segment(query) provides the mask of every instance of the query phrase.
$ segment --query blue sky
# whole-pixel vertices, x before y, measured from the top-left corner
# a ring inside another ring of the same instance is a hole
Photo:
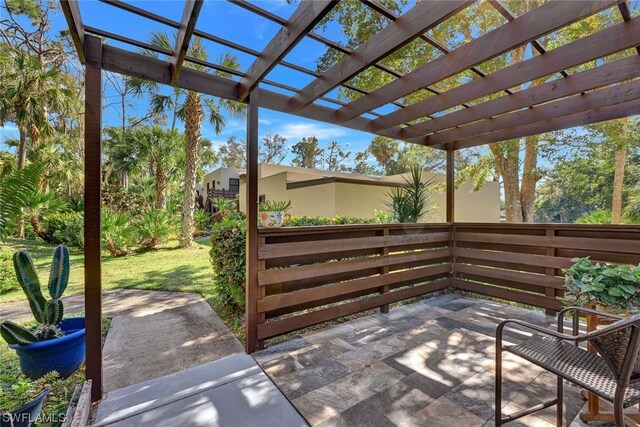
[[[281,26],[225,1],[206,0],[200,15],[197,28],[256,50],[262,50]],[[323,146],[335,139],[352,151],[362,151],[369,143],[373,135],[273,111],[260,109],[260,138],[269,132],[285,136],[291,146],[304,136],[317,136]],[[173,32],[171,28],[155,22],[94,0],[81,0],[79,4],[83,21],[87,25],[140,40],[148,40],[151,31]],[[287,56],[286,60],[310,69],[315,69],[317,60],[325,51],[326,47],[318,42],[306,38]],[[184,1],[166,1],[129,1],[128,3],[179,22]],[[203,136],[220,145],[232,134],[244,140],[246,129],[245,120],[227,117],[227,125],[221,134],[216,134],[209,124],[203,126]],[[278,66],[269,74],[268,79],[300,88],[311,82],[311,76]],[[255,57],[204,40],[210,61],[215,62],[224,52],[230,52],[238,58],[242,71],[247,71]],[[287,19],[295,10],[296,4],[289,4],[283,0],[256,1],[259,6]],[[146,111],[148,102],[144,99],[131,99],[131,105],[128,109],[128,114],[142,116]],[[118,109],[111,107],[104,111],[103,126],[119,124],[121,120]],[[334,23],[322,34],[336,42],[343,41],[340,31]],[[17,129],[8,123],[4,129],[0,128],[0,140],[17,136]],[[53,18],[53,31],[67,27],[62,13]],[[114,102],[116,93],[107,86],[105,103]],[[111,45],[130,50],[137,48],[109,40]],[[267,89],[290,95],[292,93],[266,85]],[[335,97],[336,91],[329,95]]]
[[[279,25],[223,0],[206,0],[198,21],[197,28],[259,51],[263,49],[279,29]],[[373,135],[273,111],[262,109],[260,113],[260,139],[269,132],[285,136],[290,147],[305,136],[317,136],[323,146],[335,139],[353,152],[365,150]],[[81,13],[84,24],[139,40],[148,40],[152,31],[173,32],[172,28],[94,0],[79,0]],[[317,60],[326,50],[325,45],[305,37],[285,58],[289,62],[315,70]],[[160,1],[127,1],[131,4],[176,21],[180,20],[184,4],[183,0],[164,0]],[[221,134],[216,134],[211,126],[205,123],[202,135],[213,141],[215,146],[222,143],[232,135],[244,140],[246,129],[245,120],[227,117],[227,125]],[[279,66],[269,73],[268,79],[296,87],[302,88],[312,80],[312,76]],[[247,71],[255,57],[203,40],[211,62],[217,62],[218,57],[229,51],[239,59],[241,71]],[[297,2],[288,3],[284,0],[253,0],[257,5],[286,19],[291,15],[297,6]],[[147,109],[147,99],[131,99],[127,115],[143,116]],[[330,23],[326,29],[318,31],[330,40],[344,43],[344,37],[336,23]],[[103,126],[118,125],[121,121],[118,108],[109,107],[105,109]],[[0,140],[18,135],[15,126],[8,124],[0,130]],[[53,18],[53,32],[67,27],[61,12]],[[107,84],[105,105],[114,101],[115,92]],[[132,50],[136,48],[111,40],[107,43],[122,48]],[[292,93],[265,84],[266,89],[290,95]],[[336,89],[327,95],[336,99]],[[381,108],[379,112],[389,112]],[[291,159],[290,154],[285,162]]]

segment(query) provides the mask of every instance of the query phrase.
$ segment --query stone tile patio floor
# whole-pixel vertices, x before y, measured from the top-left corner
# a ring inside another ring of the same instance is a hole
[[[539,312],[453,294],[446,294],[394,309],[388,314],[378,314],[345,323],[272,346],[253,355],[255,359],[311,426],[429,426],[433,427],[476,426],[494,426],[494,382],[495,328],[498,322],[506,318],[516,318],[542,325],[554,325],[556,320]],[[555,376],[511,355],[504,358],[504,413],[511,413],[538,403],[555,395]],[[585,403],[576,387],[568,384],[565,388],[565,425],[578,426],[582,424],[575,418]],[[509,426],[555,426],[555,406],[513,422]],[[509,341],[520,340],[525,335],[516,331],[506,335]]]

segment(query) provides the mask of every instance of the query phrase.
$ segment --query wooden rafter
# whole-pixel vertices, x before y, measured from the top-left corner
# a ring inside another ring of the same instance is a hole
[[[238,99],[242,101],[246,99],[249,94],[259,83],[278,63],[290,50],[294,48],[297,44],[331,9],[337,5],[337,1],[331,0],[303,0],[292,16],[267,45],[259,57],[253,62],[245,76],[239,84],[238,91]]]
[[[407,107],[412,116],[420,117],[426,112],[443,111],[462,102],[486,96],[499,91],[506,87],[513,87],[553,73],[562,70],[630,48],[640,44],[640,18],[637,17],[628,22],[622,23],[555,49],[546,53],[512,65],[494,73],[481,80],[472,81],[457,87],[447,92],[446,97],[434,96]],[[410,138],[432,132],[429,123],[424,122],[409,127],[403,130],[403,137]],[[380,129],[379,123],[375,123],[375,128]]]
[[[482,63],[542,36],[600,11],[620,2],[620,0],[586,1],[560,1],[551,1],[476,39],[465,44],[448,54],[431,61],[401,78],[386,85],[366,96],[361,97],[336,111],[339,120],[346,121],[395,100]],[[395,116],[390,116],[389,120],[397,121]],[[407,120],[399,120],[397,124]],[[392,126],[385,122],[384,126]]]
[[[374,35],[347,56],[323,73],[322,77],[314,80],[292,97],[291,102],[292,110],[296,111],[305,107],[334,88],[347,81],[361,71],[404,46],[429,29],[437,25],[458,12],[473,2],[469,0],[451,0],[453,1],[419,2],[410,10],[395,21],[388,24],[385,28]]]
[[[77,0],[60,0],[61,7],[69,28],[69,30],[81,63],[85,63],[84,42],[84,28]]]
[[[467,148],[512,139],[575,127],[636,115],[640,112],[640,100],[635,100],[598,109],[578,113],[547,120],[540,121],[532,124],[506,129],[477,137],[472,139],[455,143],[455,149]]]
[[[457,127],[472,122],[490,118],[495,116],[568,96],[573,95],[637,77],[640,72],[640,57],[632,56],[581,72],[572,75],[564,79],[555,80],[517,92],[510,96],[501,97],[480,104],[471,108],[457,111],[426,122],[419,132],[425,133],[440,132],[435,135],[444,135],[447,131],[439,132],[444,130]],[[416,125],[404,129],[403,134],[407,137],[411,137],[410,131],[420,127]]]
[[[186,0],[179,29],[177,34],[175,48],[171,60],[171,84],[175,85],[178,79],[181,69],[189,48],[190,41],[194,33],[197,20],[201,9],[203,5],[203,0]]]
[[[520,125],[526,125],[554,118],[597,109],[630,101],[640,99],[640,80],[631,81],[580,95],[573,96],[538,106],[509,113],[490,119],[478,121],[471,124],[432,135],[425,138],[425,144],[430,145],[446,144],[477,137],[481,135],[513,127],[514,122]]]

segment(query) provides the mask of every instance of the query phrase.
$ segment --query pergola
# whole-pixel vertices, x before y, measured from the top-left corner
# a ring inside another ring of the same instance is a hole
[[[203,0],[186,0],[180,23],[119,0],[100,0],[104,3],[177,30],[177,41],[173,50],[167,50],[102,29],[84,26],[77,0],[62,0],[61,4],[80,60],[85,64],[85,293],[87,344],[87,377],[93,380],[92,398],[99,399],[102,393],[100,220],[101,208],[101,71],[110,71],[248,104],[247,131],[247,352],[253,352],[261,343],[257,319],[262,315],[257,305],[264,288],[258,287],[260,265],[257,217],[258,183],[258,112],[260,107],[447,151],[447,223],[454,222],[454,150],[639,114],[640,107],[640,55],[631,55],[581,72],[567,73],[568,69],[635,47],[640,53],[640,17],[632,17],[626,2],[621,0],[550,1],[517,17],[499,0],[486,0],[506,19],[503,25],[451,51],[427,32],[475,2],[470,0],[420,1],[400,17],[374,0],[362,0],[365,5],[389,20],[386,27],[353,50],[315,33],[314,28],[338,3],[330,0],[303,0],[288,20],[247,1],[231,0],[233,4],[280,25],[280,29],[261,52],[224,39],[197,25]],[[547,52],[537,39],[614,6],[619,10],[623,22]],[[344,54],[342,59],[322,73],[286,61],[285,56],[306,36]],[[256,58],[245,73],[189,56],[188,49],[195,36]],[[432,46],[442,54],[407,74],[397,72],[379,61],[418,38]],[[482,63],[529,43],[539,53],[491,74],[482,72]],[[371,92],[353,86],[351,79],[371,66],[394,77],[391,82]],[[268,79],[269,74],[277,65],[313,76],[314,80],[301,89]],[[431,86],[468,69],[478,77],[445,92],[439,91]],[[327,97],[338,86],[361,93],[360,97],[348,103]],[[108,39],[167,56],[165,60],[108,45]],[[400,100],[421,89],[433,94],[420,102],[405,105]],[[528,82],[558,73],[562,76],[540,85],[527,87]],[[212,71],[223,71],[229,78],[193,69],[188,64],[196,64]],[[374,111],[384,106],[392,106],[394,111],[384,114]],[[287,95],[269,90],[264,86],[274,86],[292,94]],[[490,97],[503,91],[504,96]]]

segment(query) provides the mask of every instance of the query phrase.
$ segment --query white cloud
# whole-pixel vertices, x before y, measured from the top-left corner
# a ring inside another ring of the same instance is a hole
[[[310,123],[290,123],[279,129],[274,129],[273,132],[290,139],[301,138],[307,136],[315,136],[320,140],[324,140],[344,136],[349,132],[347,130],[339,127],[330,126],[322,124]]]

